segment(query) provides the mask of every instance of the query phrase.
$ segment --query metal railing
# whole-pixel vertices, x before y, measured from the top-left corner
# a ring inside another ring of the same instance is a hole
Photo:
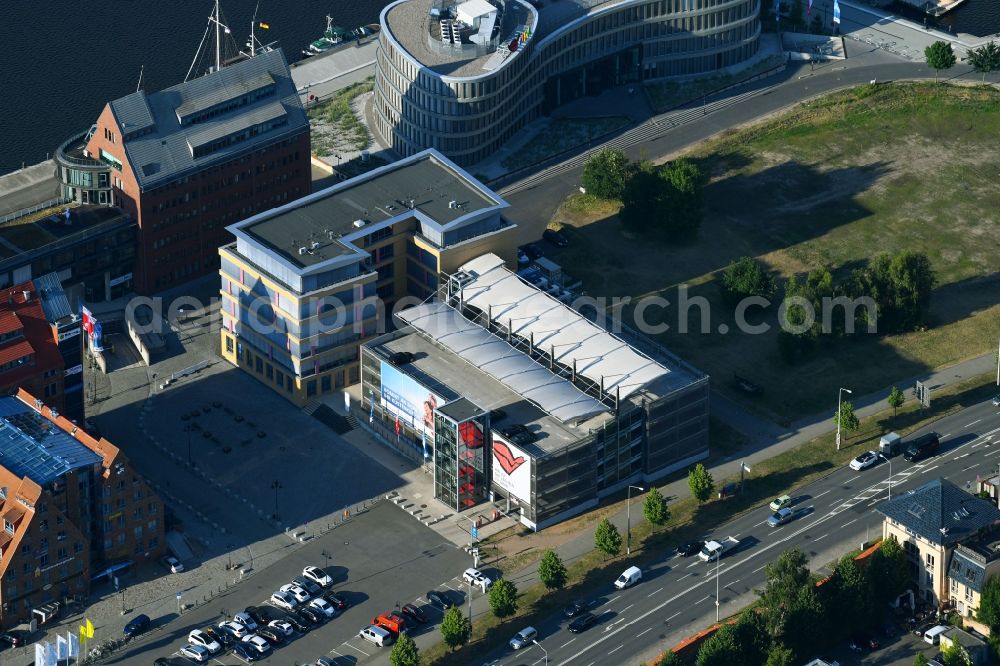
[[[32,206],[5,215],[0,218],[0,226],[15,220],[37,212],[41,210],[68,203],[72,200],[64,196],[60,196]]]

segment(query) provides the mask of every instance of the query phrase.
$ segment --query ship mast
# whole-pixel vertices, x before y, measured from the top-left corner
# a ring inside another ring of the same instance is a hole
[[[215,32],[215,63],[214,68],[210,68],[209,72],[221,70],[223,63],[222,45],[223,35],[230,35],[231,31],[222,21],[222,17],[220,4],[220,0],[215,0],[214,6],[212,14],[208,18],[208,24],[187,74],[184,80],[189,80],[204,53],[204,49],[210,32],[214,24]]]

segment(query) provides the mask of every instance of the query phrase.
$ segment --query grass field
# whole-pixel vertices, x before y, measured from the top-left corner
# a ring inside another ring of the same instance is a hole
[[[895,84],[862,87],[828,96],[751,127],[731,131],[689,153],[711,178],[705,190],[706,217],[698,240],[686,245],[659,244],[627,233],[617,221],[617,205],[576,194],[564,202],[552,221],[564,225],[573,243],[555,258],[569,273],[583,277],[589,295],[638,297],[659,294],[676,305],[679,285],[687,284],[689,298],[703,296],[711,305],[707,331],[678,332],[678,307],[652,308],[647,320],[672,326],[658,337],[666,346],[713,376],[713,387],[783,423],[830,408],[840,385],[854,389],[856,396],[995,349],[1000,330],[997,289],[1000,284],[1000,192],[995,183],[1000,170],[1000,92],[987,88],[965,88],[931,84]],[[927,329],[895,336],[862,335],[828,344],[811,361],[791,366],[781,360],[776,344],[779,301],[747,318],[753,323],[768,323],[771,331],[756,335],[735,333],[733,312],[723,305],[716,275],[732,260],[745,254],[757,257],[783,280],[823,265],[842,278],[878,253],[909,248],[928,253],[938,280]],[[766,389],[762,398],[747,398],[732,385],[733,373],[749,378]],[[691,319],[698,323],[699,308],[690,308]]]
[[[312,153],[320,155],[325,155],[339,150],[348,151],[365,149],[369,142],[368,130],[355,114],[352,104],[356,97],[373,90],[374,81],[371,77],[363,81],[349,86],[338,91],[329,99],[309,107],[307,111],[312,127],[311,137]]]

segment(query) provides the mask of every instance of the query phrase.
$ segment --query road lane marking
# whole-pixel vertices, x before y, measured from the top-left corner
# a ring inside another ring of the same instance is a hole
[[[971,451],[966,453],[959,456],[957,456],[952,460],[956,460],[956,461],[969,455],[970,455]]]
[[[977,463],[963,468],[962,472],[964,472],[974,468],[978,466],[979,463]]]
[[[572,639],[568,641],[561,646],[560,645],[560,649],[564,648],[576,640],[576,638],[572,638]]]
[[[688,573],[682,576],[678,579],[676,580],[679,582],[683,580],[687,577],[695,575],[692,573]]]
[[[842,525],[841,528],[844,528],[852,524],[858,520],[856,519],[854,519],[850,521],[849,522]]]
[[[962,427],[964,428],[968,428],[980,422],[983,419],[978,419],[974,421]]]
[[[924,473],[930,471],[939,467],[941,465],[935,465],[933,466],[925,469],[920,473]]]
[[[349,647],[365,655],[366,657],[370,656],[370,654],[364,651],[345,641],[342,645]]]
[[[623,613],[633,606],[634,606],[634,602],[633,604],[630,604],[621,610],[620,612]]]
[[[647,633],[653,629],[653,627],[650,627],[636,635],[637,638]]]
[[[647,598],[651,597],[664,589],[665,588],[661,587],[656,590],[648,595],[647,594]]]
[[[831,492],[832,489],[828,489],[828,490],[813,497],[814,500],[830,492]]]
[[[822,539],[829,535],[829,533],[827,533],[823,535],[814,539],[814,542]]]
[[[756,573],[764,569],[767,565],[766,564],[752,571],[751,573]]]
[[[624,643],[608,652],[609,656],[610,655],[624,647]]]
[[[694,603],[696,603],[697,604],[709,599],[712,598],[712,595],[706,595],[705,597]]]
[[[733,581],[726,586],[733,586],[739,583],[741,579],[736,579],[738,580]]]
[[[681,611],[679,611],[669,617],[665,620],[665,624],[667,623],[675,617],[676,617],[681,614]]]

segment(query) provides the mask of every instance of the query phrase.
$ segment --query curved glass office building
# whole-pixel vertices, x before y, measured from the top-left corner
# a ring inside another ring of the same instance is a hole
[[[432,146],[461,165],[472,165],[495,153],[514,133],[538,115],[578,98],[630,83],[709,72],[742,62],[757,53],[760,31],[759,0],[532,0],[531,4],[522,0],[397,0],[382,11],[373,105],[374,129],[384,142],[405,157]]]

